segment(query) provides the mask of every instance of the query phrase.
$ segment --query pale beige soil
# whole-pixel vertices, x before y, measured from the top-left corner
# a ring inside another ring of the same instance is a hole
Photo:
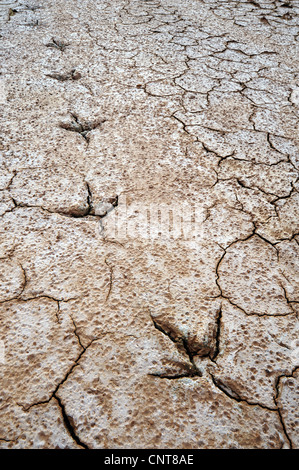
[[[1,118],[0,201],[0,448],[169,448],[267,448],[298,448],[299,344],[298,332],[299,170],[299,32],[299,1],[171,0],[64,0],[16,2],[0,0],[0,34],[1,56],[0,95]]]

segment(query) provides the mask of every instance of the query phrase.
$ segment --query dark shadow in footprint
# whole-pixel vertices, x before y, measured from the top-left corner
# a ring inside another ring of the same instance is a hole
[[[80,134],[87,142],[89,142],[89,138],[88,133],[92,130],[98,127],[106,121],[105,119],[99,119],[92,121],[80,120],[76,114],[72,113],[71,114],[72,118],[71,122],[64,122],[60,123],[60,127],[69,131],[76,132]]]
[[[81,73],[77,71],[74,69],[71,70],[71,71],[64,73],[60,73],[54,72],[50,74],[47,74],[45,75],[49,77],[55,79],[59,81],[76,80],[78,80],[83,77],[82,76]]]
[[[51,48],[55,48],[61,51],[64,51],[69,44],[57,39],[53,38],[52,37],[52,42],[47,43],[46,46],[47,47]]]

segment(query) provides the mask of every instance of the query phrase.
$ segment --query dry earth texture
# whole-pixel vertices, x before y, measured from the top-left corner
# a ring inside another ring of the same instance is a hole
[[[0,98],[1,104],[0,217],[0,308],[0,447],[5,448],[268,448],[298,448],[299,342],[298,338],[299,170],[299,54],[299,1],[171,0],[61,0],[26,2],[0,0],[1,54]]]

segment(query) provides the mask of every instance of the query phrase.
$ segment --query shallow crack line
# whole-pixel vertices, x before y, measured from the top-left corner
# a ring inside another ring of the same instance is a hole
[[[211,210],[217,206],[217,202],[214,202],[213,205],[205,209],[206,210],[206,214],[205,218],[202,223],[204,224],[211,216]],[[220,247],[223,249],[225,248]]]
[[[256,185],[248,186],[239,178],[235,178],[236,182],[243,188],[255,191],[257,190],[261,192],[267,196],[268,197],[273,198],[268,202],[271,204],[275,204],[278,200],[290,198],[293,192],[297,192],[292,181],[291,184],[292,188],[289,193],[284,196],[279,196],[275,193],[267,192]],[[267,165],[263,163],[257,163],[258,165],[269,166],[275,166],[276,164]],[[250,175],[252,176],[247,176],[248,179],[255,177],[255,175]],[[278,164],[283,162],[285,161],[280,161],[276,163]],[[242,161],[241,159],[237,159],[237,160]],[[248,160],[243,160],[246,161]]]
[[[74,424],[70,421],[73,419],[69,417],[66,412],[65,407],[61,400],[58,396],[54,395],[55,398],[61,410],[61,412],[63,419],[65,427],[69,433],[70,435],[77,444],[85,449],[89,449],[88,445],[81,441],[79,437],[76,433]]]
[[[85,349],[81,341],[81,339],[77,331],[77,326],[72,316],[70,315],[69,315],[74,326],[74,333],[78,340],[79,345],[80,345],[83,350]]]
[[[56,317],[58,325],[60,323],[60,319],[59,317],[61,309],[60,305],[60,301],[57,301],[57,306]]]
[[[177,111],[176,111],[169,117],[176,120],[182,125],[183,131],[191,137],[194,138],[194,141],[197,141],[197,138],[186,129],[186,127],[191,127],[190,125],[186,125],[183,120],[182,120],[175,115]]]
[[[148,376],[157,377],[161,379],[173,380],[183,378],[191,378],[201,376],[203,375],[198,371],[198,372],[191,373],[193,372],[185,372],[187,373],[169,375],[162,373],[149,373]]]
[[[282,155],[289,157],[289,156],[278,150],[273,144],[271,140],[271,134],[272,133],[268,132],[266,134],[267,141],[270,148],[275,151],[281,154]]]
[[[22,289],[19,295],[17,296],[20,297],[22,295],[26,287],[28,281],[25,269],[22,265],[23,264],[19,263],[23,273],[23,284]]]
[[[13,170],[13,172],[12,176],[9,181],[5,187],[0,189],[0,191],[2,191],[9,190],[9,189],[12,184],[14,179],[17,174],[17,171],[15,170]]]
[[[18,208],[18,207],[14,199],[12,197],[11,200],[14,205],[15,206],[11,208],[6,210],[2,213],[0,217],[1,217],[1,218],[5,216],[5,214],[11,213]]]
[[[20,298],[24,291],[26,287],[28,280],[26,274],[26,272],[24,268],[20,262],[19,263],[19,264],[23,273],[23,280],[20,293],[10,299],[8,299],[0,301],[0,304],[2,304],[17,300],[21,300]]]
[[[235,152],[230,155],[226,155],[228,156],[221,157],[214,152],[221,160],[218,162],[218,166],[219,166],[223,163],[221,162],[225,160],[229,157],[238,162],[246,162],[252,165],[262,166],[267,167],[273,167],[278,165],[281,163],[288,163],[292,165],[292,164],[287,158],[285,159],[279,160],[274,163],[269,163],[254,161],[251,159],[242,158],[237,156],[235,156]],[[272,193],[268,193],[264,191],[260,190],[259,186],[248,187],[239,179],[238,183],[241,185],[245,188],[255,190],[253,189],[258,189],[268,195],[272,196],[274,194]],[[249,177],[253,177],[256,175],[251,175],[253,176],[247,176],[249,179]],[[284,154],[281,154],[286,157],[288,157]]]
[[[298,192],[295,187],[294,184],[294,182],[289,183],[291,184],[292,188],[289,193],[285,196],[277,196],[276,199],[273,200],[269,203],[275,205],[276,213],[278,216],[277,210],[278,208],[276,206],[277,201],[278,201],[291,198],[293,193],[297,193]],[[296,184],[298,180],[298,177],[295,182]]]
[[[252,234],[247,237],[248,238],[238,240],[236,241],[246,241],[250,239],[251,237],[256,236],[258,237],[266,243],[270,245],[275,249],[277,257],[278,262],[279,260],[279,251],[277,247],[276,246],[277,243],[273,243],[269,240],[264,237],[264,236],[257,232],[258,228],[255,221],[252,221],[252,223],[254,227]],[[232,245],[230,244],[227,248],[228,248]],[[235,243],[234,241],[233,243]]]
[[[273,412],[277,412],[278,410],[276,407],[274,408],[267,406],[257,402],[251,402],[241,397],[237,392],[233,390],[222,382],[220,379],[216,379],[214,375],[210,372],[208,372],[212,380],[213,384],[227,396],[237,402],[243,402],[249,405],[250,406],[258,406],[269,411]]]
[[[282,414],[281,410],[278,404],[278,401],[280,393],[279,387],[280,381],[283,378],[293,378],[296,371],[299,370],[299,366],[298,366],[294,368],[290,374],[286,374],[278,376],[275,385],[275,389],[276,393],[274,397],[274,401],[277,407],[277,409],[280,421],[286,437],[289,443],[291,449],[293,449],[293,444],[291,439],[289,435],[288,434],[287,430]]]
[[[58,391],[59,391],[60,386],[64,384],[67,380],[73,371],[76,366],[79,365],[79,362],[82,357],[87,350],[98,338],[93,338],[90,342],[86,347],[82,346],[82,350],[79,354],[77,358],[72,365],[65,375],[63,379],[59,382],[54,390],[48,399],[33,403],[27,406],[24,406],[20,404],[17,404],[24,410],[22,411],[27,411],[31,409],[32,407],[40,405],[49,403],[50,402],[52,398],[57,398],[56,396]],[[78,336],[76,332],[75,334],[78,340]],[[80,342],[82,345],[81,341]]]
[[[291,440],[289,436],[284,422],[280,408],[277,405],[277,411],[281,425],[283,429],[283,431],[291,449],[293,449],[293,445]]]
[[[273,243],[267,239],[262,235],[255,231],[259,228],[255,227],[253,236],[254,235],[258,236],[259,238],[268,244],[270,244],[276,251],[277,259],[279,262],[279,251],[277,247],[276,246],[277,243]]]
[[[56,314],[57,322],[60,323],[59,318],[60,306],[60,302],[68,302],[72,300],[76,300],[81,297],[70,298],[68,299],[57,299],[49,295],[40,295],[26,298],[22,298],[20,293],[20,295],[11,299],[8,299],[0,302],[0,304],[1,304],[18,301],[21,302],[29,302],[33,300],[40,299],[48,299],[57,302],[58,306]]]
[[[224,248],[219,245],[223,250],[224,251],[222,255],[218,261],[216,267],[216,276],[217,276],[215,281],[217,286],[218,287],[220,292],[220,296],[229,300],[231,300],[229,298],[223,295],[223,292],[221,287],[219,283],[220,277],[219,273],[219,269],[220,265],[224,258],[227,253],[227,250],[235,244],[237,243],[244,242],[249,240],[253,237],[256,236],[268,244],[269,244],[275,249],[278,260],[279,262],[279,251],[275,244],[271,242],[258,233],[256,232],[257,228],[254,221],[250,223],[252,223],[254,227],[252,233],[247,236],[247,237],[236,240],[231,243],[225,248]],[[243,309],[239,307],[242,311],[247,314]]]
[[[97,219],[101,219],[101,217],[95,214],[89,213],[90,208],[88,208],[81,214],[72,214],[59,211],[51,210],[39,205],[32,205],[24,203],[18,203],[13,199],[12,199],[15,205],[15,207],[5,212],[11,212],[18,208],[38,209],[44,211],[49,214],[54,214],[69,218],[82,219],[80,218],[88,220],[90,216]]]
[[[46,298],[51,300],[57,303],[57,309],[55,314],[57,322],[58,323],[60,323],[59,315],[60,311],[60,304],[61,300],[59,300],[47,295],[43,295],[39,296],[31,297],[25,299],[20,297],[19,297],[16,299],[11,299],[14,301],[19,300],[17,301],[24,302],[28,302],[32,300],[41,299]],[[71,300],[73,299],[68,299]]]
[[[238,309],[243,313],[248,316],[270,317],[283,317],[296,314],[295,313],[294,311],[293,311],[285,313],[269,314],[271,313],[263,313],[253,312],[249,313],[237,304],[232,301],[229,297],[225,296],[223,294],[219,294],[221,295],[214,297],[210,297],[214,299],[217,298],[221,298],[228,301],[232,306]]]
[[[2,438],[0,436],[0,441],[3,442],[17,442],[19,439],[19,437],[18,437],[14,439]]]
[[[283,238],[279,239],[279,241],[273,243],[273,245],[276,249],[276,245],[280,244],[281,242],[288,241],[292,241],[294,239],[297,244],[299,244],[296,238],[299,234],[299,233],[294,233],[291,237],[287,238]],[[257,232],[256,235],[260,236],[262,238]],[[270,241],[269,243],[271,243]]]
[[[219,269],[220,265],[224,258],[227,253],[227,247],[226,249],[222,248],[224,251],[222,255],[218,261],[216,267],[216,276],[217,276],[215,280],[217,286],[220,292],[220,296],[223,297],[223,292],[221,287],[219,283],[220,278]]]
[[[107,302],[110,296],[112,290],[113,278],[113,268],[107,261],[107,259],[104,260],[105,263],[108,267],[110,272],[109,273],[109,284],[108,291],[106,295],[105,302]]]
[[[113,198],[114,202],[112,203],[112,207],[104,216],[98,215],[93,213],[93,199],[91,190],[88,183],[85,181],[87,192],[87,202],[88,206],[86,210],[80,214],[68,213],[59,211],[51,210],[39,205],[32,205],[20,202],[21,203],[17,203],[14,199],[12,199],[15,207],[5,212],[6,213],[11,212],[19,208],[38,209],[44,211],[49,214],[54,214],[69,218],[82,219],[90,220],[90,216],[91,217],[97,220],[101,223],[101,220],[105,218],[114,208],[118,206],[118,196]]]
[[[25,407],[21,404],[17,404],[26,412],[29,411],[32,407],[48,403],[54,398],[56,399],[60,407],[62,414],[65,426],[70,435],[75,441],[76,443],[84,448],[88,449],[88,446],[80,440],[76,433],[75,434],[74,426],[71,422],[71,418],[66,414],[65,407],[62,402],[57,393],[61,385],[66,382],[68,378],[74,369],[79,363],[80,359],[93,342],[99,338],[92,339],[89,344],[85,348],[82,344],[78,334],[77,335],[76,326],[74,322],[75,330],[75,334],[82,349],[80,353],[74,363],[70,368],[63,379],[59,382],[55,389],[47,400],[42,400],[44,401],[37,402]]]
[[[292,303],[292,302],[297,303],[297,301],[290,301],[287,295],[287,292],[285,288],[282,284],[279,284],[284,294],[284,297],[287,303],[290,307],[293,313],[296,313],[293,308]],[[288,279],[287,281],[289,282]]]
[[[32,300],[46,298],[52,300],[56,302],[68,302],[70,301],[79,299],[81,297],[74,297],[67,299],[63,299],[65,298],[58,299],[52,296],[44,294],[26,298],[21,298],[18,300],[26,302]]]

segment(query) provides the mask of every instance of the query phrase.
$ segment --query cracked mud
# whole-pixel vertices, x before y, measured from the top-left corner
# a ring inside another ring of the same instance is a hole
[[[299,6],[297,1],[177,0],[47,1],[27,2],[0,0],[0,41],[3,60],[0,78],[1,131],[0,182],[0,361],[0,448],[193,448],[298,448],[299,348],[299,287],[298,266],[299,244],[299,73]]]

